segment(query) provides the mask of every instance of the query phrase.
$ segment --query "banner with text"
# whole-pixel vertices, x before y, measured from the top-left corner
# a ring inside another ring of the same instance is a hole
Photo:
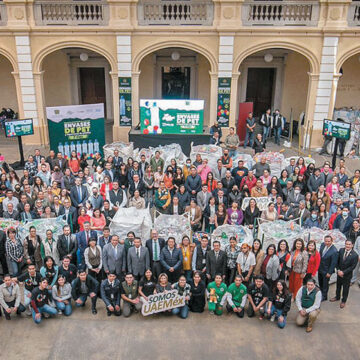
[[[119,100],[120,126],[131,126],[132,124],[132,113],[131,90],[131,80],[130,76],[125,78],[119,78]]]
[[[218,97],[217,120],[220,127],[228,127],[229,125],[230,105],[231,83],[231,78],[219,78],[218,81]]]
[[[156,313],[162,312],[186,305],[185,296],[180,296],[177,290],[172,290],[162,293],[155,294],[149,296],[147,302],[143,297],[142,300],[143,304],[142,309],[142,315],[147,316]]]
[[[105,144],[104,113],[104,104],[88,104],[84,105],[75,105],[67,106],[47,107],[46,110],[50,143],[50,149],[56,152],[61,152],[67,159],[72,151],[76,151],[79,157],[83,153],[88,154],[88,157],[93,157],[96,152],[102,152],[102,149]]]
[[[201,134],[203,130],[204,104],[204,100],[156,100],[142,99],[140,102],[140,114],[141,132],[144,134]]]

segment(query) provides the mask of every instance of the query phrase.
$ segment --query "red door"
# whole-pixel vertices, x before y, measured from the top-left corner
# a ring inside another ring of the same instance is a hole
[[[249,112],[253,112],[253,102],[245,102],[239,104],[239,114],[237,126],[237,134],[239,138],[241,145],[243,145],[245,139],[246,133],[246,119],[248,115]]]

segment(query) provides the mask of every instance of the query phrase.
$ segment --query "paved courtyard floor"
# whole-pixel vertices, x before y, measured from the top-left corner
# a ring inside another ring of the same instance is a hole
[[[144,359],[260,359],[354,360],[360,359],[360,323],[359,319],[360,309],[360,290],[355,284],[350,291],[350,297],[345,309],[339,310],[339,303],[324,302],[317,322],[312,333],[307,334],[304,328],[299,328],[294,324],[296,312],[294,303],[284,330],[278,329],[274,323],[254,318],[239,319],[234,315],[225,314],[220,317],[206,313],[202,314],[190,314],[188,319],[183,320],[174,316],[156,315],[145,318],[140,314],[134,314],[129,318],[108,318],[102,301],[98,301],[98,315],[91,315],[89,304],[83,309],[76,309],[70,318],[59,316],[55,319],[44,320],[41,325],[35,325],[30,317],[23,314],[21,319],[15,318],[10,321],[0,318],[0,339],[1,359],[24,359],[28,360],[57,359],[117,359],[121,360]],[[332,284],[330,291],[331,297],[336,289]]]

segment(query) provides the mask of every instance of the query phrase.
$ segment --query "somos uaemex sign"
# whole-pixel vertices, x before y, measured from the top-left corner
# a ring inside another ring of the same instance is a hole
[[[172,290],[161,293],[148,296],[148,301],[142,298],[143,303],[142,310],[142,315],[147,316],[156,313],[162,312],[176,308],[181,307],[185,305],[185,296],[180,296],[177,290]]]

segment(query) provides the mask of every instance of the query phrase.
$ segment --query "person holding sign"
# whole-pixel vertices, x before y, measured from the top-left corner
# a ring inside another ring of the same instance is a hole
[[[210,314],[215,314],[219,316],[222,315],[223,311],[223,306],[226,300],[226,296],[225,295],[227,291],[227,287],[225,283],[223,283],[221,274],[216,274],[215,277],[215,281],[212,282],[208,284],[207,289],[208,306]]]
[[[178,291],[179,296],[185,296],[185,305],[183,306],[172,309],[172,314],[177,315],[178,315],[183,319],[187,319],[189,310],[188,303],[190,299],[190,292],[191,288],[190,285],[186,283],[186,279],[184,275],[180,275],[179,281],[172,285],[173,289]]]

